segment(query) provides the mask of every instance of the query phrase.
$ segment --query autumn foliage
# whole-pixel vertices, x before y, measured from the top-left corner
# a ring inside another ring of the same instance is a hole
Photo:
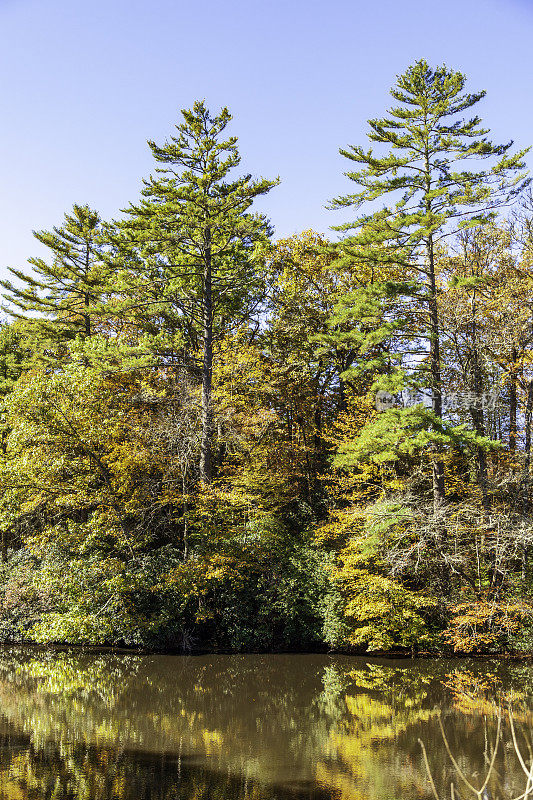
[[[13,270],[13,282],[3,281],[10,320],[0,329],[1,495],[0,636],[5,640],[115,644],[173,648],[275,649],[306,648],[472,652],[530,648],[533,641],[532,594],[531,424],[533,409],[533,210],[520,154],[489,142],[478,121],[460,116],[482,96],[464,93],[464,75],[420,61],[397,80],[391,119],[371,120],[371,140],[391,147],[389,154],[379,157],[356,146],[342,153],[357,165],[348,175],[361,189],[332,203],[362,213],[334,242],[310,230],[275,242],[267,219],[249,210],[254,196],[272,188],[273,181],[223,183],[225,174],[239,164],[235,136],[217,145],[217,159],[206,156],[230,120],[227,110],[212,118],[202,103],[187,112],[170,149],[150,143],[157,161],[175,165],[159,181],[145,184],[143,199],[121,221],[104,223],[88,206],[77,206],[54,231],[36,236],[50,251],[50,259],[32,260],[33,274]],[[199,149],[187,168],[190,130]]]

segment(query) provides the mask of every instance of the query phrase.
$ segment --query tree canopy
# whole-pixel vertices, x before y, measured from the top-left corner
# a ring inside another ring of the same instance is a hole
[[[136,645],[176,649],[219,648],[234,650],[329,648],[387,651],[478,652],[529,649],[533,638],[533,525],[531,478],[533,399],[533,205],[522,150],[494,143],[474,110],[485,92],[468,92],[464,74],[420,60],[398,77],[391,91],[394,104],[382,118],[369,120],[370,150],[357,144],[340,150],[350,164],[346,176],[355,189],[331,202],[332,209],[351,209],[355,218],[338,226],[330,239],[309,229],[278,241],[266,216],[251,207],[279,181],[234,174],[241,161],[227,108],[213,114],[203,101],[184,111],[171,137],[162,144],[148,143],[156,164],[139,195],[115,220],[104,221],[86,205],[75,205],[60,226],[34,234],[50,255],[29,259],[30,271],[13,267],[3,283],[7,320],[0,329],[0,629],[3,640]]]

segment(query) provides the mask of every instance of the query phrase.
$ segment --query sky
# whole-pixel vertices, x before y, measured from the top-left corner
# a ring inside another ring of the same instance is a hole
[[[172,133],[181,110],[204,98],[211,111],[226,105],[233,115],[232,131],[239,139],[243,171],[271,178],[280,175],[281,183],[257,206],[272,220],[277,238],[310,228],[325,233],[340,220],[338,214],[324,208],[330,199],[353,188],[342,173],[349,165],[337,152],[348,144],[366,144],[367,118],[382,115],[391,102],[388,92],[398,75],[419,57],[466,72],[469,91],[488,90],[477,110],[497,142],[514,139],[517,147],[533,145],[533,0],[155,0],[0,0],[2,116],[0,135],[2,190],[0,194],[0,275],[6,275],[7,266],[27,270],[27,258],[44,252],[31,233],[58,225],[74,203],[89,204],[109,220],[138,198],[142,180],[154,167],[146,139],[161,143]],[[532,153],[527,162],[533,170]]]

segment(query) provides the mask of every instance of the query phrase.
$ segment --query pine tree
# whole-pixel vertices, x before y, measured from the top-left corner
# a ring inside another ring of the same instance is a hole
[[[432,69],[425,60],[419,60],[400,76],[390,93],[397,103],[383,118],[370,120],[369,140],[385,148],[380,155],[356,145],[339,151],[357,166],[345,174],[360,187],[358,191],[333,200],[332,208],[363,208],[363,213],[354,221],[335,227],[347,235],[339,244],[340,262],[376,265],[397,276],[399,267],[403,284],[397,287],[397,297],[403,297],[416,324],[416,330],[403,331],[416,352],[419,342],[425,342],[410,364],[427,373],[419,381],[420,388],[429,390],[432,410],[430,426],[436,441],[443,441],[443,391],[441,362],[436,247],[445,237],[463,228],[483,225],[493,219],[497,209],[513,200],[529,182],[523,171],[525,150],[511,154],[512,142],[498,146],[490,142],[478,116],[462,117],[486,95],[483,91],[472,94],[464,91],[466,79],[463,74],[443,66]],[[436,511],[442,506],[445,496],[444,466],[435,445],[432,460],[434,506]],[[373,203],[380,200],[389,202],[374,212]],[[493,166],[484,166],[490,158]],[[389,281],[386,292],[392,292]]]
[[[146,343],[162,364],[174,364],[198,357],[202,386],[202,438],[199,470],[202,482],[208,484],[212,477],[212,446],[213,424],[212,389],[213,355],[216,340],[228,332],[228,328],[248,317],[262,297],[262,281],[257,269],[262,246],[266,244],[271,233],[270,225],[263,215],[249,213],[253,199],[268,192],[278,182],[262,179],[254,180],[250,174],[230,180],[229,174],[240,162],[236,136],[223,139],[222,134],[232,118],[226,107],[213,117],[203,102],[196,102],[192,110],[182,110],[183,122],[176,126],[178,132],[161,146],[152,141],[148,142],[156,161],[162,165],[145,183],[140,203],[127,208],[127,218],[116,224],[115,241],[119,260],[130,269],[124,276],[125,291],[116,313],[124,320],[129,320],[144,330]]]
[[[9,427],[6,423],[4,404],[5,397],[9,395],[24,370],[24,366],[30,356],[25,346],[24,323],[15,322],[11,324],[0,323],[0,452],[5,452],[6,439],[9,432]]]
[[[57,346],[78,336],[83,339],[94,333],[93,306],[101,297],[105,283],[105,269],[102,262],[101,223],[99,215],[87,205],[74,205],[71,214],[65,214],[64,224],[49,231],[34,231],[35,238],[52,252],[52,261],[47,261],[41,257],[30,258],[29,263],[33,268],[33,274],[16,269],[8,270],[17,279],[18,285],[8,280],[0,281],[0,285],[7,291],[3,296],[8,304],[3,309],[12,317],[27,320],[30,314],[37,353],[57,357]]]

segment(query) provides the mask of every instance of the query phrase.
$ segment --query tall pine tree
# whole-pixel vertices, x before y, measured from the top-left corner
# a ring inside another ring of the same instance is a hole
[[[263,215],[248,212],[255,198],[268,192],[278,182],[264,179],[254,180],[250,174],[231,179],[230,173],[240,162],[236,136],[224,138],[223,133],[232,117],[226,108],[213,117],[203,102],[196,102],[191,110],[182,110],[183,120],[176,128],[178,132],[162,145],[149,141],[154,158],[161,165],[145,183],[140,203],[127,208],[127,217],[116,224],[114,240],[119,259],[125,267],[123,300],[116,306],[118,315],[125,321],[131,320],[145,332],[144,341],[162,363],[171,364],[182,361],[197,358],[202,386],[202,432],[199,470],[202,483],[209,484],[212,478],[212,447],[213,425],[212,387],[214,343],[229,327],[247,318],[262,297],[262,280],[258,269],[262,249],[271,234],[270,225]]]
[[[17,279],[16,284],[9,280],[0,281],[0,285],[7,291],[3,296],[8,303],[3,309],[12,317],[31,320],[31,327],[26,324],[26,330],[32,332],[33,350],[39,357],[55,358],[61,353],[61,344],[79,337],[85,339],[94,333],[94,306],[101,298],[104,291],[106,270],[102,258],[101,223],[99,215],[87,205],[74,205],[71,214],[65,214],[63,225],[54,227],[52,231],[34,231],[35,238],[51,252],[51,258],[35,257],[28,259],[34,270],[30,273],[11,268],[9,272]]]
[[[339,244],[340,263],[365,263],[389,270],[394,279],[400,274],[397,294],[404,297],[417,321],[415,330],[407,331],[416,350],[419,341],[427,342],[421,349],[426,358],[415,357],[410,364],[425,372],[418,384],[431,395],[433,439],[442,441],[443,389],[441,364],[436,247],[446,237],[462,228],[483,225],[493,219],[496,210],[516,197],[528,182],[523,170],[525,150],[512,154],[512,142],[498,146],[490,142],[478,116],[462,117],[485,96],[483,91],[472,94],[465,91],[466,76],[445,66],[431,68],[425,60],[419,60],[400,76],[390,93],[397,103],[382,119],[370,119],[369,140],[380,147],[379,153],[355,145],[339,152],[356,166],[344,174],[359,187],[357,191],[335,199],[331,207],[363,209],[357,220],[335,227],[347,235]],[[434,508],[437,512],[445,500],[445,480],[443,463],[435,445],[432,460]],[[380,200],[384,204],[376,210],[372,207]],[[410,290],[404,280],[412,282]],[[386,291],[391,294],[390,281]]]

